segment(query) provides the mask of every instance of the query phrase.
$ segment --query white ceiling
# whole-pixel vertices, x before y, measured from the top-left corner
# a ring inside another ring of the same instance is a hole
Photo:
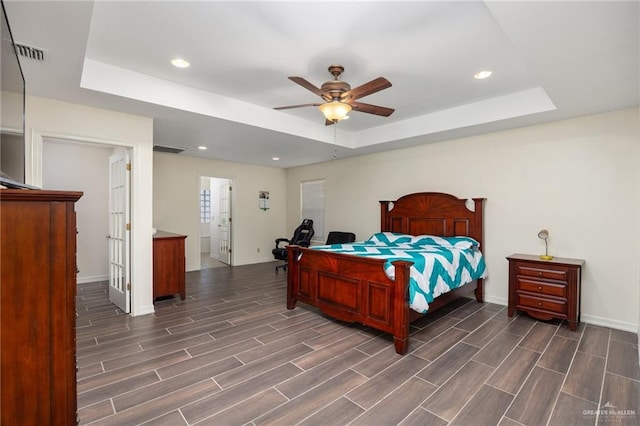
[[[382,1],[368,2],[196,1],[24,1],[4,0],[15,41],[46,50],[48,60],[43,63],[22,59],[28,94],[147,116],[154,118],[154,144],[186,148],[181,154],[278,167],[290,167],[494,131],[635,106],[639,99],[639,2],[582,2]],[[346,67],[341,79],[355,87],[384,75],[394,85],[361,101],[396,109],[390,118],[355,112],[336,126],[326,126],[319,110],[313,107],[275,111],[273,107],[322,101],[317,96],[286,78],[299,75],[317,86],[332,78],[326,67],[336,63]],[[192,63],[189,69],[176,69],[169,62],[179,56]],[[475,80],[472,75],[485,68],[494,72],[488,80]],[[199,151],[197,145],[206,145],[209,150]]]

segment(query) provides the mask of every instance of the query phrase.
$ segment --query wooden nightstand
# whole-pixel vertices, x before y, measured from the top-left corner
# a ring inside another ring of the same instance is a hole
[[[565,319],[568,323],[571,331],[576,331],[580,317],[580,302],[581,270],[584,260],[580,259],[558,258],[551,260],[542,260],[536,255],[514,254],[507,257],[509,264],[509,287],[508,316],[512,317],[516,310],[523,310],[536,319],[547,320],[554,318]]]

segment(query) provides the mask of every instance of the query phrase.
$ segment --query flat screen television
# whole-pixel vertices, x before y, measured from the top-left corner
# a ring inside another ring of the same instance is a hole
[[[1,40],[0,55],[0,184],[6,187],[29,187],[25,182],[25,80],[15,47],[4,3],[0,0],[2,16],[0,20]]]

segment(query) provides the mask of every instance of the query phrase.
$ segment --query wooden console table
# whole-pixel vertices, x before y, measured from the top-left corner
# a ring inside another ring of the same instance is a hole
[[[185,242],[186,236],[162,231],[158,231],[153,237],[153,295],[154,301],[160,297],[180,294],[182,300],[186,298],[185,287]]]

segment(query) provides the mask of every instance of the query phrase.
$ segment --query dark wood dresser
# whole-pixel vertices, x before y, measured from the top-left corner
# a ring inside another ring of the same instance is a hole
[[[185,287],[185,242],[186,236],[162,231],[157,231],[153,238],[153,296],[154,300],[159,297],[170,296],[180,294],[182,300],[186,298]]]
[[[81,192],[0,189],[0,298],[1,333],[0,337],[1,425],[76,425],[77,419],[75,340],[76,254],[76,223],[75,202],[82,196]]]
[[[538,256],[523,254],[514,254],[507,257],[509,264],[509,285],[508,316],[513,316],[516,310],[524,311],[534,318],[542,320],[549,320],[555,318],[563,319],[567,321],[571,330],[576,331],[580,318],[581,269],[585,261],[581,259],[557,258],[550,260],[542,260]]]

